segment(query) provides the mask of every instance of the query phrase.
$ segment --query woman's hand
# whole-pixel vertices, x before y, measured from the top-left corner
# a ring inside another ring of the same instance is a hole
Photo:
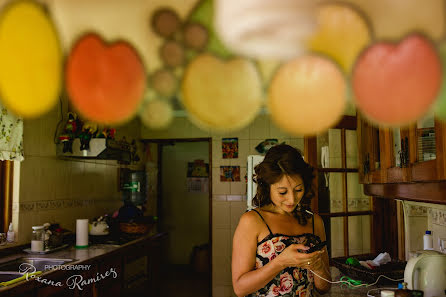
[[[320,268],[318,269],[323,269],[323,265],[321,256],[324,252],[324,250],[318,251],[311,253],[302,253],[297,250],[308,250],[309,248],[302,244],[293,244],[289,246],[276,258],[281,264],[283,268],[290,267],[297,267],[314,270]]]

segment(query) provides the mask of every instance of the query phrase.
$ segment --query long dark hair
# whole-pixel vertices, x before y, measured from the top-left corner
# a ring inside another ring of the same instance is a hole
[[[257,182],[257,189],[255,197],[253,199],[253,205],[259,207],[271,204],[270,189],[271,184],[278,182],[283,175],[300,175],[304,183],[304,194],[300,202],[294,211],[294,214],[300,225],[307,225],[307,219],[312,216],[304,210],[308,210],[311,211],[311,200],[314,194],[312,183],[314,177],[313,173],[313,169],[309,164],[305,162],[300,151],[293,147],[285,144],[281,144],[273,147],[268,151],[263,161],[254,168],[255,172],[254,182]]]

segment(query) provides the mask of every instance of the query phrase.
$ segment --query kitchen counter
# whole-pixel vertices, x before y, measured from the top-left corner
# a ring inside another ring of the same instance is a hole
[[[391,285],[380,285],[378,282],[378,285],[374,285],[369,287],[363,287],[353,288],[349,287],[345,284],[332,284],[330,291],[326,294],[320,296],[331,297],[362,297],[367,296],[367,292],[370,291],[370,295],[380,297],[379,289],[397,289],[397,282]],[[338,281],[342,277],[342,273],[335,267],[330,267],[333,281]]]
[[[139,253],[149,255],[150,246],[166,237],[166,233],[151,234],[145,235],[121,245],[105,244],[95,244],[83,249],[77,249],[71,246],[55,252],[43,255],[35,255],[22,252],[13,254],[0,258],[0,264],[23,257],[53,258],[70,259],[75,259],[75,261],[64,264],[65,267],[69,266],[76,268],[74,265],[80,265],[95,264],[95,270],[90,273],[94,278],[95,273],[101,273],[105,275],[108,271],[100,271],[100,267],[108,267],[108,270],[114,268],[107,264],[121,258],[124,260],[115,262],[117,266],[121,265],[126,259],[130,259]],[[4,287],[0,287],[0,295],[19,296],[16,294],[23,295],[23,292],[34,291],[43,286],[50,287],[52,286],[34,280],[23,281]],[[58,268],[46,271],[38,276],[42,279],[63,279],[80,272],[75,269],[66,269],[62,266]],[[119,274],[125,274],[119,270]],[[125,278],[120,275],[119,279]],[[41,294],[37,294],[39,297]]]

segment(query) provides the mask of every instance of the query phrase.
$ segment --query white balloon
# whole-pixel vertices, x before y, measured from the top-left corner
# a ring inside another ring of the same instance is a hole
[[[292,58],[305,52],[307,39],[314,33],[317,27],[317,14],[316,1],[312,0],[216,0],[214,16],[214,26],[218,35],[226,46],[233,51],[238,54],[256,58],[270,58],[283,60]]]

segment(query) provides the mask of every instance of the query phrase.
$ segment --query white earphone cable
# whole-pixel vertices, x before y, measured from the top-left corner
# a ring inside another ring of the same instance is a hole
[[[377,279],[374,283],[370,284],[364,284],[354,285],[352,284],[348,281],[344,280],[336,281],[334,282],[326,279],[316,273],[312,270],[310,268],[310,271],[318,277],[322,279],[327,282],[331,283],[332,284],[345,283],[352,287],[368,287],[377,284],[380,278],[383,277],[396,282],[404,280],[405,279],[393,279],[384,275],[379,275]]]

